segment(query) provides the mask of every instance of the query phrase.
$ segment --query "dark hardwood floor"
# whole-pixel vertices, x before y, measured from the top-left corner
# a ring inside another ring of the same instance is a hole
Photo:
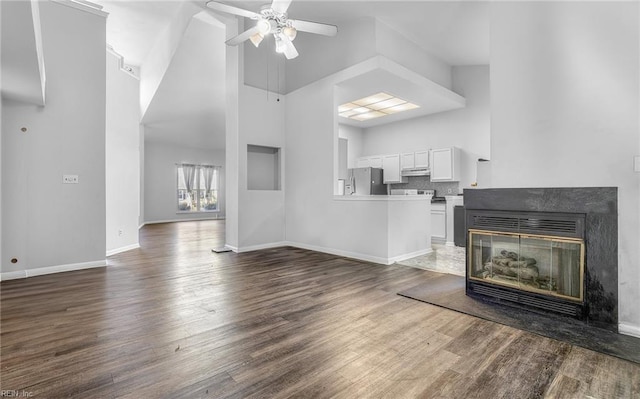
[[[640,365],[395,295],[399,292],[435,277],[435,273],[398,265],[382,266],[294,248],[283,248],[245,253],[212,253],[210,249],[223,246],[224,221],[199,221],[145,226],[141,231],[141,248],[111,257],[109,267],[1,282],[1,389],[37,397],[128,398],[243,398],[247,397],[352,398],[640,398]]]

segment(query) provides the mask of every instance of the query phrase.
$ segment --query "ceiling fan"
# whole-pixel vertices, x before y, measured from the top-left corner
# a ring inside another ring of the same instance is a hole
[[[287,59],[296,58],[299,54],[292,42],[295,38],[298,31],[306,32],[328,36],[335,36],[337,32],[337,27],[333,25],[300,20],[288,19],[287,10],[292,0],[273,0],[272,4],[262,6],[260,12],[255,12],[232,6],[211,0],[206,3],[207,7],[214,10],[249,18],[257,21],[255,26],[236,36],[226,41],[227,45],[238,45],[249,39],[257,48],[266,35],[273,34],[276,45],[276,52],[284,54]]]

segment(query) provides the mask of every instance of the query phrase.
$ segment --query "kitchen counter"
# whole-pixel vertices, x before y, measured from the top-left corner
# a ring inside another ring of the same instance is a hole
[[[344,248],[337,248],[337,254],[385,264],[389,264],[432,252],[431,241],[431,195],[403,195],[339,196],[335,195],[332,202],[337,214],[343,215],[337,222],[341,228],[336,229],[335,238],[344,243]],[[344,219],[349,222],[343,223]]]
[[[347,195],[343,196],[335,195],[333,200],[342,201],[427,201],[431,202],[433,196],[427,195],[364,195]]]

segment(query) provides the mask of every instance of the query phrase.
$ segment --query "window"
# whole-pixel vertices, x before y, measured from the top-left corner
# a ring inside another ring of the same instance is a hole
[[[218,205],[218,188],[220,167],[205,165],[183,164],[178,164],[176,169],[177,171],[177,206],[178,212],[214,212],[219,210]]]

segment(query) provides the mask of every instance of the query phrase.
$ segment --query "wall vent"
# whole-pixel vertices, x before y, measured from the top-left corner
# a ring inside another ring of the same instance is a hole
[[[485,286],[484,285],[472,283],[469,288],[475,293],[516,303],[550,311],[575,317],[580,315],[580,310],[579,306],[547,300],[528,295],[521,295],[518,293]]]
[[[585,217],[581,214],[568,214],[560,213],[556,214],[525,212],[489,211],[468,210],[467,229],[479,229],[493,231],[499,231],[526,234],[533,234],[558,236],[580,238],[584,238],[584,233]]]

